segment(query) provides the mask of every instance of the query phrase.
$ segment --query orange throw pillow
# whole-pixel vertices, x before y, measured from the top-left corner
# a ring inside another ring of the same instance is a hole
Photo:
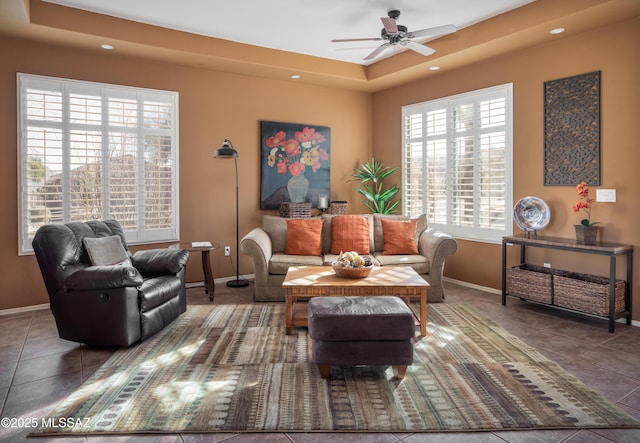
[[[285,253],[293,255],[304,255],[321,256],[321,235],[323,220],[319,219],[287,219],[287,236]]]
[[[366,217],[354,215],[332,216],[331,223],[331,233],[332,237],[331,248],[331,254],[339,254],[342,252],[354,251],[360,254],[370,254],[370,237],[369,222]]]
[[[417,220],[393,220],[381,219],[383,235],[383,250],[382,255],[392,255],[415,254],[419,254],[415,239]]]

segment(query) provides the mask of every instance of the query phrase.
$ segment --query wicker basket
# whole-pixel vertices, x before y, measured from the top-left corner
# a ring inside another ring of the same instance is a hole
[[[331,201],[329,211],[330,214],[337,215],[346,215],[347,213],[348,206],[348,202],[346,201]]]
[[[585,274],[572,273],[568,276],[560,276],[554,277],[554,304],[558,306],[605,317],[609,317],[609,308],[610,282],[609,278]],[[615,313],[624,312],[626,308],[625,303],[625,289],[626,283],[622,280],[616,280],[615,285]]]
[[[333,269],[337,277],[346,278],[359,279],[367,277],[371,272],[373,265],[367,266],[354,267],[346,266],[340,266],[332,264]]]
[[[553,277],[556,275],[569,275],[569,271],[565,271],[528,264],[522,264],[517,266],[507,269],[507,291],[510,295],[519,297],[523,299],[530,300],[543,303],[552,304],[554,295],[554,281]]]
[[[311,203],[307,202],[282,202],[279,207],[279,216],[287,218],[305,218],[310,217]]]

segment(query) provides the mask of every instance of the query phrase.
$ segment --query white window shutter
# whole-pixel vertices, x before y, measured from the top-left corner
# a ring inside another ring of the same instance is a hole
[[[178,94],[170,91],[158,91],[22,74],[18,74],[19,96],[20,156],[21,206],[20,253],[31,253],[31,238],[42,224],[115,218],[121,223],[128,241],[133,244],[176,240],[178,231],[178,115]]]
[[[512,130],[512,84],[496,87],[403,107],[404,132],[403,137],[403,195],[404,213],[410,215],[426,213],[429,225],[461,238],[492,242],[500,241],[502,236],[512,234],[512,216],[509,203],[512,199],[511,176]]]

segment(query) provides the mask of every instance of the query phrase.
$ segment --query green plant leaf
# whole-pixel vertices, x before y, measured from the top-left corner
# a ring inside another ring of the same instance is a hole
[[[398,168],[391,168],[373,158],[366,163],[355,169],[351,176],[353,177],[347,181],[360,181],[364,186],[355,189],[364,197],[363,203],[370,209],[372,213],[392,213],[401,201],[391,202],[401,189],[396,184],[385,191],[382,180],[396,172]],[[374,185],[368,185],[369,181]]]

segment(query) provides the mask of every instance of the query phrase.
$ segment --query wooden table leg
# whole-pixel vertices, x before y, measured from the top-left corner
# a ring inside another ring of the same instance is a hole
[[[420,300],[420,327],[422,336],[426,336],[427,332],[427,289],[423,288],[421,291]]]
[[[293,300],[292,295],[289,289],[285,289],[285,317],[286,335],[292,335],[293,311]]]
[[[210,260],[210,251],[207,249],[201,251],[202,259],[202,263],[204,278],[205,293],[209,295],[209,300],[213,301],[214,298],[215,284],[212,273],[211,265]]]

